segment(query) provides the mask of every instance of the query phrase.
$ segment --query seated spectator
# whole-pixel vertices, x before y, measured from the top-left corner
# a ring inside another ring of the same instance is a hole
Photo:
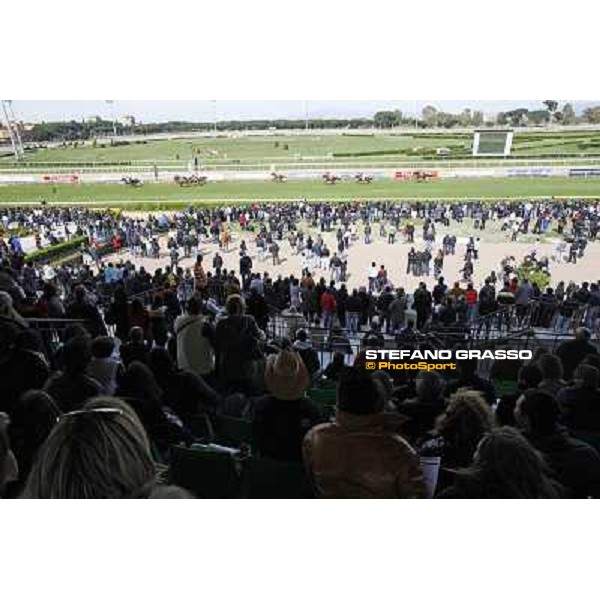
[[[334,423],[321,424],[310,430],[304,441],[304,461],[311,474],[319,496],[327,498],[421,498],[427,495],[418,457],[412,447],[398,433],[398,416],[383,413],[384,395],[377,382],[369,373],[353,367],[345,369],[338,384],[336,418]]]
[[[557,396],[559,407],[562,413],[564,424],[572,431],[577,430],[595,432],[600,432],[600,393],[598,389],[599,381],[599,370],[587,364],[581,364],[575,371],[573,378],[573,385],[562,389]]]
[[[538,363],[541,357],[550,353],[547,348],[541,347],[537,347],[539,348],[535,348],[534,353],[533,351],[532,361]]]
[[[420,454],[427,456],[440,456],[441,460],[436,489],[438,494],[452,483],[454,479],[454,472],[458,469],[466,468],[471,465],[475,451],[481,439],[491,431],[494,425],[494,416],[492,410],[485,401],[481,392],[461,388],[450,397],[445,411],[437,418],[432,440],[425,442],[420,449]]]
[[[87,368],[87,374],[99,382],[102,387],[101,394],[110,396],[114,395],[117,385],[118,376],[121,370],[121,363],[118,359],[114,357],[115,344],[114,339],[108,336],[100,336],[92,341],[91,346],[92,358]]]
[[[366,348],[370,348],[375,349],[383,348],[385,343],[385,339],[383,335],[377,318],[373,317],[369,331],[366,332],[361,341],[361,345]]]
[[[327,337],[327,345],[330,350],[335,353],[341,353],[347,355],[352,355],[353,353],[349,340],[347,336],[340,327],[336,326],[331,329],[331,330]]]
[[[150,347],[146,342],[144,336],[144,330],[140,327],[136,326],[131,329],[129,333],[129,341],[120,346],[120,355],[124,366],[127,367],[134,361],[141,362],[147,364],[148,362]]]
[[[254,403],[253,433],[261,456],[281,461],[302,462],[302,442],[306,433],[316,424],[323,420],[317,406],[303,395],[310,385],[310,376],[299,354],[291,350],[282,350],[279,354],[268,356],[265,372],[265,385],[268,395]]]
[[[87,329],[79,323],[68,324],[65,329],[63,342],[56,350],[51,358],[51,363],[54,368],[60,370],[64,368],[63,358],[62,358],[64,346],[71,340],[78,338],[86,339],[90,344],[92,339]]]
[[[344,354],[339,352],[335,352],[330,363],[328,364],[323,373],[325,378],[331,381],[337,381],[341,372],[344,368],[345,364],[345,359]]]
[[[13,298],[7,291],[0,291],[0,318],[4,324],[11,325],[18,331],[28,326],[25,320],[14,307]]]
[[[74,293],[75,299],[66,309],[66,316],[70,319],[82,319],[85,327],[93,338],[102,335],[107,335],[107,331],[102,316],[97,307],[88,298],[86,290],[83,285],[79,285],[75,289]]]
[[[411,441],[415,442],[430,432],[434,427],[436,418],[444,412],[445,406],[444,396],[445,384],[441,376],[436,371],[419,371],[415,381],[416,397],[405,401],[398,405],[398,412],[410,418],[403,428],[403,432]]]
[[[10,348],[18,334],[28,326],[26,321],[21,316],[13,307],[13,300],[10,294],[5,291],[0,291],[0,350],[4,352],[4,348]]]
[[[171,408],[184,422],[189,423],[190,417],[202,412],[215,411],[219,401],[219,396],[216,391],[205,382],[203,378],[193,372],[177,369],[169,353],[164,348],[155,348],[150,352],[149,366],[158,384],[163,391],[162,400],[163,404]]]
[[[0,354],[0,379],[2,390],[0,397],[0,410],[12,414],[13,407],[22,394],[28,390],[42,388],[50,374],[50,368],[43,352],[43,344],[39,333],[32,329],[22,329],[16,336],[13,346]]]
[[[280,314],[282,322],[282,337],[286,337],[290,339],[294,339],[298,331],[307,327],[308,327],[308,323],[298,308],[292,306],[283,310],[282,310]]]
[[[177,363],[180,369],[191,372],[206,378],[214,372],[215,364],[215,358],[213,346],[214,342],[214,326],[201,314],[201,302],[195,297],[191,297],[187,304],[187,315],[181,315],[176,318],[174,325],[174,332],[177,339]]]
[[[492,382],[481,377],[476,373],[478,366],[478,362],[475,358],[470,360],[462,360],[458,361],[458,380],[449,385],[447,389],[447,394],[451,394],[459,389],[464,387],[482,392],[487,403],[493,405],[496,401],[496,393]]]
[[[543,381],[543,373],[539,365],[535,361],[523,366],[519,369],[517,385],[517,391],[503,395],[500,399],[496,408],[496,421],[499,426],[516,426],[514,413],[517,401],[524,391],[531,389],[535,389]]]
[[[415,341],[417,337],[417,333],[415,327],[416,320],[408,317],[408,310],[407,315],[406,327],[402,328],[400,332],[396,336],[395,340],[398,348],[402,348],[405,343],[409,343]]]
[[[110,398],[97,398],[86,403],[81,410],[63,414],[41,448],[33,465],[23,494],[24,498],[62,499],[92,499],[138,497],[155,486],[155,469],[146,432],[133,410],[122,401]]]
[[[575,339],[569,340],[561,343],[557,349],[556,354],[561,360],[563,367],[563,372],[565,380],[570,381],[573,377],[574,372],[576,368],[588,354],[597,354],[596,348],[589,342],[590,336],[589,330],[580,326],[575,333]]]
[[[475,453],[472,465],[456,472],[456,482],[436,497],[442,498],[473,499],[527,499],[560,498],[563,492],[559,484],[548,476],[548,465],[531,444],[515,429],[508,427],[501,427],[487,434],[480,442]]]
[[[217,373],[223,391],[230,392],[244,392],[250,394],[257,391],[260,367],[259,362],[263,357],[260,345],[266,336],[258,327],[254,317],[245,314],[245,304],[243,298],[238,295],[232,295],[227,298],[226,305],[227,317],[222,319],[217,323],[215,335],[215,346]]]
[[[192,441],[177,419],[169,419],[163,407],[163,391],[158,384],[153,373],[147,365],[134,361],[127,367],[117,391],[117,395],[123,397],[130,406],[134,409],[145,429],[156,450],[160,453],[166,452],[172,444]]]
[[[56,286],[52,283],[46,282],[43,289],[42,295],[39,299],[36,306],[37,312],[37,316],[40,318],[60,319],[65,318],[65,309],[57,290]]]
[[[533,389],[524,393],[518,401],[515,412],[515,417],[523,433],[536,449],[542,453],[554,476],[568,491],[568,496],[583,498],[590,496],[600,497],[600,456],[594,448],[583,442],[572,438],[564,427],[559,424],[560,413],[556,399],[546,391]]]
[[[580,364],[586,364],[591,366],[595,368],[600,372],[600,355],[598,354],[588,354],[585,358]]]
[[[44,391],[51,395],[62,412],[67,412],[79,409],[86,400],[100,394],[102,387],[100,383],[85,373],[92,357],[89,340],[82,338],[74,338],[64,345],[62,353],[63,370],[52,375],[45,384]]]
[[[384,398],[384,412],[392,412],[396,410],[396,405],[397,399],[395,396],[395,392],[394,381],[387,371],[383,370],[375,370],[370,374],[379,386]],[[405,422],[405,418],[401,418],[398,423]]]
[[[557,397],[558,393],[568,385],[563,379],[563,369],[561,360],[555,354],[544,354],[536,361],[541,370],[543,375],[542,381],[538,384],[538,388],[551,394],[552,396]]]
[[[14,455],[11,449],[10,440],[8,433],[8,429],[10,425],[10,419],[6,413],[0,413],[0,498],[4,497],[6,486],[14,481],[18,478],[18,466]]]
[[[24,484],[37,452],[48,436],[55,424],[57,419],[61,413],[51,396],[42,390],[31,390],[24,393],[15,406],[11,418],[11,423],[9,429],[12,447],[19,466],[19,480]]]

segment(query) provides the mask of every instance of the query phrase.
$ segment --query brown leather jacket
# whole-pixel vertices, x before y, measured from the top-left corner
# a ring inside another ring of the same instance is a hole
[[[419,458],[413,449],[398,433],[400,422],[397,415],[380,414],[360,416],[337,410],[335,422],[318,425],[309,431],[304,440],[303,449],[305,464],[310,471],[320,496],[326,498],[426,498],[426,490],[420,466]]]

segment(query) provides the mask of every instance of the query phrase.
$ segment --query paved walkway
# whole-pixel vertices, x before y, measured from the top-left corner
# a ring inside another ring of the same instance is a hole
[[[378,236],[378,228],[374,228],[373,244],[365,245],[362,240],[354,243],[343,257],[349,262],[347,287],[351,288],[366,285],[368,269],[373,261],[378,266],[385,265],[390,280],[396,286],[402,286],[412,292],[421,280],[426,281],[430,288],[434,283],[433,270],[429,278],[417,278],[406,274],[407,256],[411,245],[404,243],[389,244]],[[216,251],[220,253],[228,270],[239,272],[239,243],[245,238],[253,263],[253,271],[267,272],[272,276],[300,275],[302,268],[300,255],[292,254],[290,244],[285,240],[280,243],[281,264],[274,266],[270,257],[260,262],[252,235],[234,230],[232,243],[228,252],[220,251],[217,244],[207,243],[201,246],[207,270],[212,270],[212,261]],[[479,287],[492,270],[497,270],[503,257],[512,256],[519,262],[535,245],[531,242],[510,242],[497,230],[491,228],[482,233],[480,257],[475,263],[474,281]],[[600,272],[596,267],[600,262],[600,243],[589,244],[584,257],[576,264],[552,262],[550,267],[552,282],[554,286],[561,280],[578,282],[586,280],[594,281],[600,278]],[[456,255],[446,257],[442,274],[449,284],[460,278],[459,271],[462,267],[469,224],[464,223],[462,227],[439,228],[434,249],[439,247],[443,235],[447,232],[459,234]],[[167,236],[161,239],[161,259],[134,258],[127,251],[120,255],[123,259],[128,258],[152,272],[170,262],[166,246]],[[539,243],[538,256],[552,255],[551,237]],[[323,238],[331,250],[337,247],[335,232],[323,234]],[[312,271],[317,278],[323,276],[329,281],[330,271],[316,268]],[[194,258],[180,260],[180,266],[191,267],[194,263]],[[416,249],[423,248],[423,243],[417,239]],[[416,238],[421,234],[418,228]],[[317,233],[312,230],[313,239]]]

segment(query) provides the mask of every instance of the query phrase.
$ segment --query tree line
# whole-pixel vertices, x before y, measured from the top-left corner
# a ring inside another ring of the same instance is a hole
[[[264,130],[306,129],[316,131],[326,129],[387,129],[399,127],[436,128],[478,127],[498,125],[516,127],[551,124],[570,125],[582,123],[600,124],[600,105],[588,107],[578,116],[571,103],[564,103],[561,107],[556,100],[545,100],[538,109],[517,108],[499,113],[493,117],[485,116],[482,111],[466,108],[457,113],[444,112],[432,105],[425,106],[418,117],[403,114],[401,110],[388,110],[378,111],[371,118],[332,119],[279,119],[231,120],[215,122],[198,122],[172,121],[160,123],[134,123],[126,124],[98,118],[94,121],[77,121],[45,122],[37,124],[23,132],[24,141],[31,142],[90,140],[112,136],[114,131],[119,135],[189,132],[217,132]]]

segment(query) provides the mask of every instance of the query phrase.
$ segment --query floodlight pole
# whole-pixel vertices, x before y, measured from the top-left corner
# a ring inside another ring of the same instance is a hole
[[[417,131],[418,127],[417,123],[418,121],[418,106],[416,100],[415,103],[415,122],[414,120],[415,126],[415,131]]]
[[[213,111],[213,128],[215,136],[217,135],[218,128],[217,127],[217,100],[212,100],[211,103],[212,103]]]
[[[305,124],[305,132],[308,132],[309,127],[308,114],[308,107],[307,100],[304,100],[303,103],[304,114]]]
[[[116,117],[114,105],[114,100],[108,100],[106,101],[111,107],[112,122],[113,134],[113,138],[117,138],[116,123]]]
[[[14,113],[12,100],[8,101],[9,112],[13,125],[18,147],[20,150],[21,157],[24,155],[24,150],[17,120]]]
[[[12,107],[12,100],[2,100],[2,107],[11,143],[15,157],[17,161],[24,157],[24,151],[21,138]]]

